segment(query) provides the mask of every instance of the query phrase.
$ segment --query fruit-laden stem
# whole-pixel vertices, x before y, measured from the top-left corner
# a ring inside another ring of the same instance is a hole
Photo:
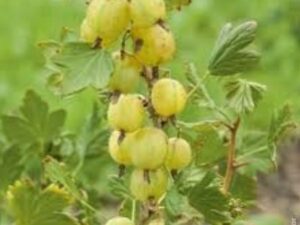
[[[237,118],[237,119],[231,127],[229,128],[230,132],[230,139],[228,149],[227,163],[227,167],[224,180],[223,190],[225,194],[227,194],[230,188],[234,174],[236,169],[235,165],[236,151],[236,142],[237,132],[240,125],[240,117]]]

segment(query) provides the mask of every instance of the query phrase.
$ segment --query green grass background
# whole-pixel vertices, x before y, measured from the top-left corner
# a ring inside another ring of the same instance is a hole
[[[273,108],[282,104],[287,101],[291,102],[294,106],[295,114],[300,116],[300,30],[300,0],[236,0],[232,1],[226,0],[194,0],[192,5],[179,12],[171,13],[168,20],[175,34],[178,45],[178,50],[176,58],[172,65],[172,71],[175,76],[181,76],[183,72],[183,62],[188,61],[193,61],[201,73],[205,71],[208,59],[219,30],[225,22],[239,23],[248,19],[258,20],[259,28],[256,46],[262,53],[262,61],[260,66],[256,71],[243,75],[248,79],[264,83],[268,86],[268,91],[264,100],[259,106],[252,118],[255,126],[265,125]],[[45,88],[45,81],[42,74],[43,60],[41,52],[36,45],[39,41],[59,38],[61,28],[66,26],[78,31],[81,22],[84,16],[85,5],[84,0],[1,0],[0,7],[0,113],[7,112],[15,109],[20,103],[24,92],[30,88],[35,89],[55,107],[63,107],[69,110],[68,126],[75,129],[79,127],[83,119],[91,109],[92,102],[91,93],[86,92],[67,99],[60,99],[52,95],[50,91]]]

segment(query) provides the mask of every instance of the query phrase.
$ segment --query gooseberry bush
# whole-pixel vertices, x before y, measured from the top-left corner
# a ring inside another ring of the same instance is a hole
[[[255,68],[261,55],[253,48],[258,24],[254,21],[247,21],[235,26],[229,23],[222,28],[208,61],[208,65],[203,74],[199,72],[194,62],[181,62],[185,72],[184,79],[178,79],[178,73],[167,66],[176,55],[176,39],[169,26],[167,14],[172,11],[180,15],[191,2],[186,0],[92,0],[87,3],[86,14],[78,33],[64,29],[61,40],[40,42],[44,54],[47,85],[56,95],[67,98],[92,86],[96,95],[94,107],[88,120],[80,133],[72,133],[63,127],[68,113],[63,109],[51,110],[48,104],[32,89],[27,92],[20,108],[13,113],[2,116],[2,128],[4,136],[1,147],[0,176],[0,224],[33,225],[95,225],[99,224],[114,225],[187,225],[206,224],[239,225],[253,224],[247,215],[255,205],[256,175],[276,168],[277,146],[288,130],[295,127],[289,105],[274,111],[268,130],[252,130],[249,118],[266,90],[266,86],[243,78],[243,74]],[[104,193],[108,185],[111,194]],[[223,95],[219,94],[221,86]]]

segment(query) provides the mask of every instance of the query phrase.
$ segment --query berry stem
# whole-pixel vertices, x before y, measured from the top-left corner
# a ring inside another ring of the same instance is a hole
[[[235,160],[236,156],[236,140],[238,129],[240,125],[240,117],[237,118],[237,119],[231,127],[229,127],[230,133],[230,140],[228,148],[227,165],[227,167],[224,180],[223,189],[224,193],[227,194],[230,188],[232,181],[236,168]]]

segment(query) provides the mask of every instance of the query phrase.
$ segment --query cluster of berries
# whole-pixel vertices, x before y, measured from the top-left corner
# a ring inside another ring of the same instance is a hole
[[[160,78],[155,74],[159,72],[159,66],[173,58],[176,47],[172,32],[168,28],[166,22],[166,5],[164,0],[92,0],[88,7],[86,16],[81,27],[81,38],[96,47],[109,48],[119,39],[129,33],[133,44],[132,54],[122,49],[112,55],[115,66],[108,85],[112,95],[107,115],[109,125],[113,130],[109,140],[109,152],[114,161],[119,164],[122,168],[132,166],[134,168],[130,178],[130,190],[135,199],[144,202],[156,202],[163,197],[167,190],[170,172],[181,170],[190,163],[192,156],[191,147],[187,141],[179,137],[173,137],[169,138],[162,128],[156,124],[147,124],[146,119],[154,116],[166,121],[182,111],[185,107],[187,99],[187,94],[185,89],[179,81],[169,78]],[[136,93],[136,88],[143,73],[149,83],[150,93],[148,98]],[[132,221],[126,218],[118,217],[108,221],[107,225],[133,225]],[[176,0],[178,7],[191,1],[185,0]],[[148,69],[152,72],[150,79],[146,74]]]

